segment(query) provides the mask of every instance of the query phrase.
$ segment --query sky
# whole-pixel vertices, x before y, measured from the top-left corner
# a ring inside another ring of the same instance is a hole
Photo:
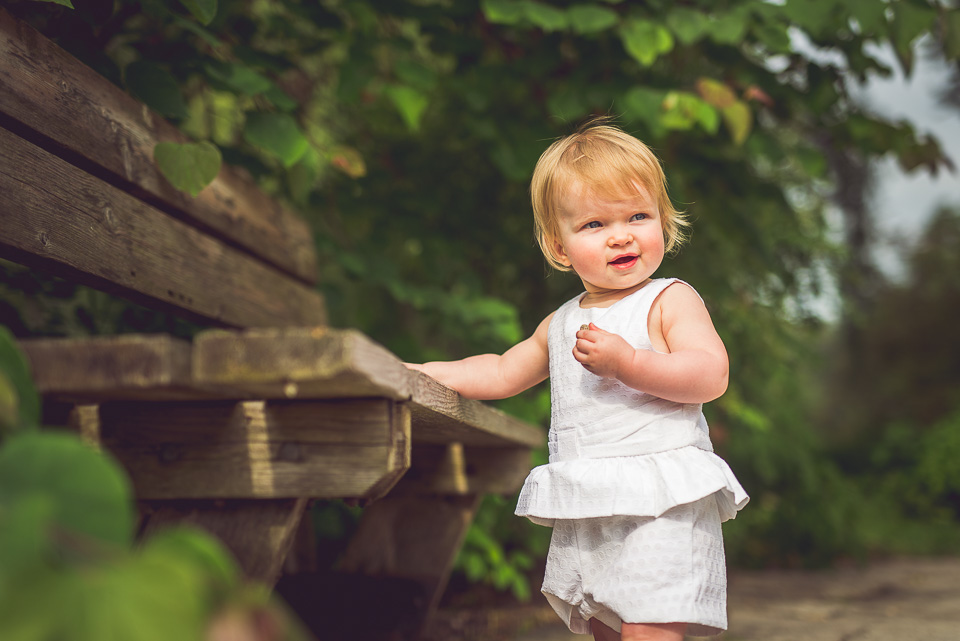
[[[917,238],[932,215],[940,205],[960,207],[960,110],[947,108],[937,103],[937,93],[946,86],[949,70],[944,61],[927,58],[923,42],[918,42],[915,68],[909,78],[904,78],[891,50],[877,50],[871,52],[894,70],[894,75],[889,78],[872,78],[859,94],[859,99],[873,111],[890,119],[908,119],[918,132],[931,133],[938,139],[943,150],[956,166],[954,172],[941,170],[935,178],[926,169],[904,174],[893,159],[885,159],[876,164],[875,188],[868,201],[878,226],[878,245],[875,258],[879,267],[888,275],[897,276],[902,274],[901,248]]]

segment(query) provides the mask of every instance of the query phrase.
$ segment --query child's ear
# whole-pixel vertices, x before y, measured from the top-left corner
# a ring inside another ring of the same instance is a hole
[[[559,239],[555,238],[552,240],[555,259],[563,265],[567,267],[571,267],[571,263],[566,253],[562,244]]]

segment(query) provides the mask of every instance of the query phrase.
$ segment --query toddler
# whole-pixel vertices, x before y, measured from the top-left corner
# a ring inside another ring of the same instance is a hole
[[[411,365],[472,399],[508,398],[550,377],[552,404],[548,464],[532,469],[521,491],[515,514],[553,528],[542,592],[572,632],[593,635],[597,641],[647,639],[680,641],[684,635],[713,636],[726,628],[726,573],[720,522],[733,518],[749,499],[727,464],[713,453],[701,405],[724,394],[728,379],[728,356],[701,298],[688,284],[672,278],[652,278],[667,252],[682,244],[686,221],[670,202],[661,165],[648,146],[614,126],[596,121],[553,143],[539,159],[530,185],[537,239],[548,262],[558,270],[574,270],[585,289],[541,322],[533,335],[500,355],[486,354],[455,361]]]

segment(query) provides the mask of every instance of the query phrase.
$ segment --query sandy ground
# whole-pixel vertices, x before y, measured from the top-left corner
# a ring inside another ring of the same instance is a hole
[[[900,559],[874,563],[868,566],[819,571],[787,571],[731,572],[729,583],[729,631],[714,639],[721,641],[960,641],[960,558]],[[541,603],[518,608],[490,609],[481,613],[443,612],[443,629],[434,631],[434,637],[475,641],[587,641],[589,637],[570,634],[558,621],[550,609]]]

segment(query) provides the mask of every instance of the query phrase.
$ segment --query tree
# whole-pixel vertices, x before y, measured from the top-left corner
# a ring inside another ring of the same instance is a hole
[[[692,242],[662,270],[690,281],[703,293],[733,359],[729,394],[708,408],[716,439],[750,489],[769,497],[739,518],[733,529],[733,554],[760,560],[786,553],[754,544],[773,530],[797,530],[827,557],[845,544],[840,513],[820,535],[804,520],[814,514],[824,484],[842,483],[835,469],[821,459],[806,416],[816,318],[809,308],[838,254],[826,234],[825,206],[852,157],[867,160],[892,152],[905,168],[935,170],[945,162],[936,140],[863,111],[849,96],[848,87],[871,72],[889,73],[870,48],[889,43],[906,71],[912,67],[912,43],[928,32],[950,43],[960,38],[960,26],[949,4],[937,1],[852,2],[836,0],[646,2],[501,0],[327,1],[315,3],[184,0],[182,4],[140,0],[77,2],[77,11],[21,1],[11,9],[207,145],[157,151],[161,168],[175,152],[210,162],[212,143],[226,162],[244,166],[278,197],[290,200],[313,222],[322,263],[321,280],[334,323],[358,327],[410,361],[500,349],[530,332],[545,315],[580,286],[574,278],[547,273],[533,241],[526,182],[541,150],[590,114],[614,113],[624,127],[649,143],[663,160],[674,198],[695,222]],[[547,421],[542,391],[505,405],[531,420]],[[830,55],[813,59],[795,50],[795,37]]]

